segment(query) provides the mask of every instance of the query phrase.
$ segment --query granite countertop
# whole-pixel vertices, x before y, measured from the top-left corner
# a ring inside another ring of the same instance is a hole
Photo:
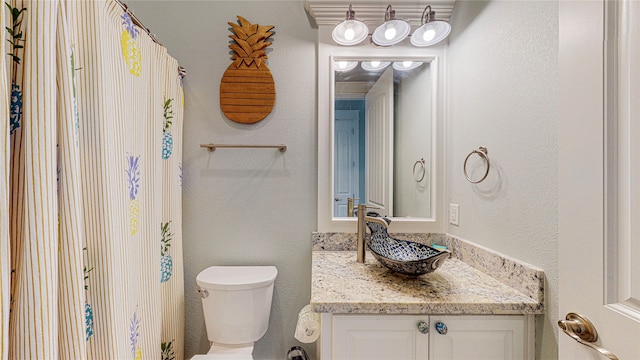
[[[544,312],[543,297],[543,277],[537,269],[527,277],[533,280],[529,296],[515,288],[514,284],[508,285],[453,256],[447,260],[434,272],[415,277],[410,277],[392,272],[383,266],[368,252],[365,264],[356,263],[356,251],[312,251],[312,278],[311,307],[314,312],[328,313],[391,314],[540,314]],[[513,277],[519,275],[511,272],[511,280],[521,281]],[[520,290],[529,291],[525,288]]]

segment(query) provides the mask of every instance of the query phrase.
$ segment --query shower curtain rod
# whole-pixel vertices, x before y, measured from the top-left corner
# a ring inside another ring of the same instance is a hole
[[[149,28],[145,27],[141,21],[134,15],[132,11],[130,11],[128,5],[121,0],[114,0],[117,4],[121,6],[125,12],[129,14],[134,24],[144,30],[150,37],[153,41],[159,45],[163,46],[151,32]],[[178,72],[181,79],[185,78],[187,72],[185,68],[181,66],[178,67]]]

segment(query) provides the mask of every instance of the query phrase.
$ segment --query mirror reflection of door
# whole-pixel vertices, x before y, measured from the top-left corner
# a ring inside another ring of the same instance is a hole
[[[334,216],[340,217],[351,216],[347,214],[347,198],[360,199],[359,185],[360,181],[359,140],[360,131],[359,126],[361,111],[357,109],[353,110],[335,110],[335,160],[334,185]],[[346,101],[348,107],[354,101]]]
[[[393,113],[394,109],[393,86],[393,69],[389,66],[365,96],[366,110],[366,138],[365,175],[366,203],[376,209],[379,214],[386,216],[393,216],[393,202],[392,198],[393,180],[393,127],[394,118]]]

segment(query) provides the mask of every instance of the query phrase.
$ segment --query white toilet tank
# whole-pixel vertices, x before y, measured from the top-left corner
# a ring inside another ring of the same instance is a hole
[[[274,282],[277,275],[277,269],[273,266],[213,266],[205,269],[198,274],[196,281],[201,290],[203,309],[208,339],[215,344],[221,344],[236,345],[252,343],[260,339],[266,333],[269,321],[272,299]]]

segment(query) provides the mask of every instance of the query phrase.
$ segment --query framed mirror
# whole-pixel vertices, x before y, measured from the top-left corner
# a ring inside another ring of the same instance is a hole
[[[430,61],[418,61],[402,59],[375,59],[361,58],[348,60],[336,59],[334,64],[333,163],[333,217],[352,217],[354,206],[363,202],[383,216],[394,217],[431,218],[430,198],[433,113]]]
[[[349,216],[350,204],[366,203],[381,214],[393,218],[389,232],[444,232],[443,209],[444,188],[442,180],[443,172],[443,122],[442,49],[420,49],[409,47],[375,48],[371,46],[341,47],[321,40],[319,48],[318,76],[318,137],[318,232],[356,232],[355,218]]]

